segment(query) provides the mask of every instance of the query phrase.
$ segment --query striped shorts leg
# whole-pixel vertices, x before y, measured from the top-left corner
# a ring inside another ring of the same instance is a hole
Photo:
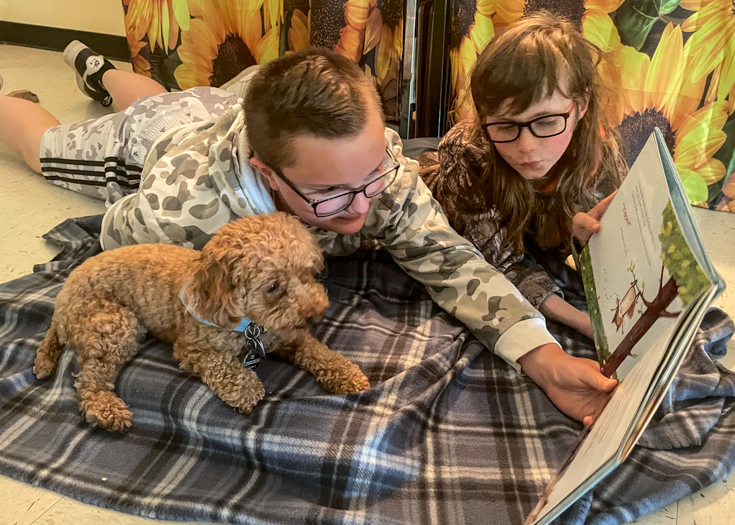
[[[40,152],[42,173],[49,182],[88,196],[105,200],[108,206],[129,194],[136,192],[140,184],[142,169],[151,147],[161,135],[177,126],[208,120],[221,114],[238,101],[236,96],[226,91],[211,87],[197,87],[181,92],[156,94],[138,99],[124,111],[78,123],[56,126],[47,131],[42,138]]]
[[[108,206],[128,194],[136,192],[139,185],[144,159],[137,163],[132,159],[126,159],[124,153],[124,137],[120,136],[120,114],[112,114],[100,118],[76,123],[57,126],[46,132],[41,142],[41,166],[43,176],[51,183],[91,197],[105,200]]]

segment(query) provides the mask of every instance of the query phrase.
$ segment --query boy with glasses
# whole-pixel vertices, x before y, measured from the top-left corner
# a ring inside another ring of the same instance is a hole
[[[76,171],[89,171],[102,188],[104,176],[134,186],[136,169],[141,180],[137,190],[118,197],[106,196],[111,205],[104,218],[101,239],[104,250],[132,244],[165,242],[200,249],[222,225],[244,216],[282,211],[296,215],[307,224],[328,256],[346,255],[378,242],[411,277],[424,284],[436,303],[467,325],[483,344],[540,384],[561,410],[580,420],[589,419],[601,409],[616,382],[602,377],[595,362],[567,356],[547,331],[544,319],[499,272],[487,263],[472,245],[456,233],[418,175],[418,163],[403,156],[399,135],[384,126],[382,110],[374,87],[355,63],[327,50],[311,49],[276,59],[246,78],[244,101],[215,88],[199,88],[175,94],[155,94],[135,101],[111,126],[118,149],[106,147],[108,140],[92,140],[104,153],[86,157],[76,153],[79,144],[69,145],[70,137],[81,142],[106,130],[89,132],[96,124],[54,127],[45,132],[40,143],[43,173],[47,178],[77,175],[61,168],[76,163]],[[88,72],[89,59],[76,59],[77,71],[93,94],[106,89],[117,106],[116,94],[109,89],[113,71]]]

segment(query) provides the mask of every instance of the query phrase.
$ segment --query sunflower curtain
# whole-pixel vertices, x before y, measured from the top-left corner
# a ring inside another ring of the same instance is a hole
[[[559,14],[576,23],[585,37],[607,53],[608,63],[618,67],[600,68],[603,79],[610,85],[620,85],[619,99],[611,110],[628,148],[628,163],[635,159],[655,126],[662,130],[692,204],[713,209],[735,212],[735,76],[735,3],[731,0],[450,0],[450,50],[451,86],[456,120],[469,117],[470,107],[466,92],[469,87],[468,76],[481,50],[504,27],[525,15],[543,9]],[[620,72],[623,80],[615,78],[615,70]]]
[[[135,72],[154,78],[170,89],[184,89],[204,85],[220,86],[246,68],[307,47],[311,44],[329,47],[359,63],[382,95],[387,121],[398,122],[398,78],[403,39],[403,0],[123,0],[126,33]]]

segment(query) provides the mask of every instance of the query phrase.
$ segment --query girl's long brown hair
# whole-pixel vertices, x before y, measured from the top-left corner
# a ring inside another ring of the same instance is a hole
[[[602,51],[584,38],[572,24],[545,11],[527,17],[515,23],[489,43],[479,57],[471,76],[470,89],[476,112],[475,133],[484,134],[480,124],[500,109],[520,113],[557,90],[583,107],[588,99],[587,112],[576,126],[569,146],[559,161],[543,179],[549,182],[557,181],[551,204],[543,213],[534,213],[538,206],[535,186],[511,168],[492,145],[489,150],[486,169],[475,182],[486,199],[482,206],[495,208],[506,223],[509,244],[516,250],[524,251],[524,235],[531,233],[541,248],[568,248],[572,218],[575,213],[588,209],[600,198],[598,185],[604,180],[605,186],[618,187],[625,166],[617,133],[608,123],[599,103],[611,103],[614,93],[603,89],[598,69],[604,57]],[[476,202],[467,204],[470,208],[477,207]]]

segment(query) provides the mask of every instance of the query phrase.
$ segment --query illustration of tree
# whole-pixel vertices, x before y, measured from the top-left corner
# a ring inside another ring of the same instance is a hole
[[[661,258],[663,262],[657,295],[653,300],[647,301],[641,291],[641,299],[647,308],[603,365],[601,373],[610,378],[620,365],[630,354],[635,345],[660,317],[677,317],[679,313],[671,313],[666,310],[678,295],[684,307],[687,306],[712,284],[709,281],[698,265],[684,238],[671,203],[668,203],[662,214],[662,224],[659,239],[661,243]],[[668,271],[670,278],[663,284],[664,268]]]

